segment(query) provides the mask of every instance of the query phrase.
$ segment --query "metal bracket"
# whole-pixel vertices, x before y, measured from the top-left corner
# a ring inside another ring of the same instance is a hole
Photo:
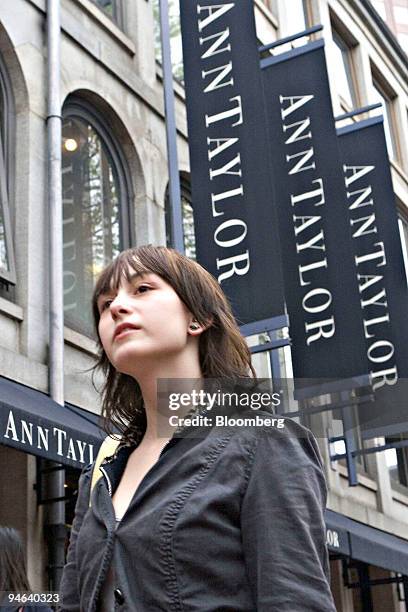
[[[33,485],[33,489],[36,491],[37,503],[38,506],[50,504],[61,501],[68,501],[74,498],[76,496],[70,495],[53,498],[47,498],[43,496],[43,476],[50,473],[58,471],[65,470],[65,465],[56,465],[49,467],[43,467],[43,460],[37,456],[36,467],[36,481]]]
[[[275,48],[279,46],[293,41],[306,36],[309,36],[319,31],[323,30],[323,25],[316,25],[298,33],[289,36],[273,42],[269,44],[260,46],[258,51],[261,53],[268,51]]]
[[[377,103],[358,108],[352,111],[336,116],[334,119],[335,122],[349,118],[353,117],[360,114],[366,113],[372,110],[382,107],[382,102],[378,102],[380,103]]]

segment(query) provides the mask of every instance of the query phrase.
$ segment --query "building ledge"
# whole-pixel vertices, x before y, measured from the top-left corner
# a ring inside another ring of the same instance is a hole
[[[46,365],[30,359],[24,355],[1,346],[0,357],[0,375],[4,377],[32,388],[41,392],[48,393],[48,369]]]
[[[374,491],[378,491],[378,486],[377,482],[368,476],[358,472],[357,474],[358,484],[363,486]],[[341,465],[337,465],[337,470],[342,477],[348,478],[348,471],[346,467]]]
[[[23,309],[18,305],[0,296],[0,312],[6,315],[12,319],[19,321],[24,321]]]
[[[118,43],[133,57],[136,53],[136,48],[133,42],[107,15],[90,0],[76,0],[77,4],[81,6],[85,12],[89,15],[108,32],[111,37]]]
[[[98,357],[98,350],[96,342],[91,339],[83,334],[76,331],[68,327],[64,326],[64,339],[65,343],[79,349],[83,352],[85,352],[94,357]]]
[[[76,0],[76,3],[96,22],[119,44],[133,57],[136,53],[136,48],[133,42],[107,15],[90,0]],[[33,5],[42,12],[46,14],[46,0],[27,0]],[[62,12],[61,21],[61,26],[64,30],[64,15]]]
[[[334,511],[351,519],[380,530],[397,536],[398,537],[408,539],[408,524],[399,520],[388,514],[385,514],[376,509],[370,508],[363,504],[359,504],[355,500],[351,500],[345,497],[341,497],[335,492],[329,491],[327,503],[327,509]]]
[[[397,490],[393,487],[392,488],[392,499],[401,503],[407,506],[408,506],[408,489],[404,492]]]

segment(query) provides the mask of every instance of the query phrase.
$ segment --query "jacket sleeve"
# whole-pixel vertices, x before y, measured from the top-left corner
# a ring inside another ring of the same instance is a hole
[[[75,514],[71,530],[69,547],[68,547],[66,564],[64,568],[60,585],[60,603],[57,608],[57,612],[80,612],[80,598],[76,559],[76,541],[85,515],[89,507],[89,499],[93,464],[89,464],[83,470],[80,477],[78,485],[78,496],[75,509]]]
[[[265,427],[256,432],[256,441],[248,468],[249,474],[241,509],[242,542],[249,581],[258,612],[336,612],[330,588],[330,577],[324,518],[323,512],[326,504],[327,490],[321,456],[315,438],[309,430],[290,419],[285,419],[285,428]]]

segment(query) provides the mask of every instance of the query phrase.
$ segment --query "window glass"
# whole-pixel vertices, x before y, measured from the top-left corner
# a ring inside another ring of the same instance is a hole
[[[386,449],[385,454],[386,462],[391,480],[395,483],[406,486],[408,486],[408,448],[397,448],[395,449]],[[404,218],[399,218],[398,221],[406,274],[408,283],[408,223]],[[403,434],[396,438],[386,438],[386,443],[398,442],[404,439]]]
[[[280,24],[279,33],[279,38],[286,38],[284,37],[300,33],[309,27],[309,20],[307,2],[306,0],[296,0],[284,1],[282,0],[279,5],[279,20]],[[283,45],[280,45],[275,53],[281,54],[295,47],[302,46],[308,42],[308,37],[302,37]]]
[[[182,47],[180,20],[180,13],[179,0],[168,0],[171,56],[173,72],[173,76],[182,83],[184,82]],[[160,17],[159,0],[153,0],[154,21],[155,33],[155,49],[156,59],[161,65],[162,61],[160,22]]]
[[[113,20],[117,22],[119,18],[119,9],[118,4],[119,0],[93,0],[95,4],[96,4]]]
[[[5,139],[5,109],[4,96],[0,85],[0,137],[2,145],[3,157],[5,154],[5,145],[4,147]]]
[[[7,299],[15,299],[14,287],[9,286],[15,284],[15,268],[13,242],[9,204],[9,175],[10,139],[14,134],[14,130],[9,129],[9,123],[12,103],[11,96],[11,88],[5,68],[3,73],[3,65],[0,57],[0,171],[0,280],[5,282],[0,284],[0,294]]]
[[[196,245],[195,240],[194,217],[193,209],[191,203],[191,199],[187,198],[185,193],[182,193],[181,199],[182,201],[183,228],[184,242],[185,254],[190,258],[196,260]]]
[[[307,9],[305,0],[293,0],[289,5],[291,20],[291,26],[294,33],[299,32],[306,29],[308,26]]]
[[[352,436],[354,436],[354,441],[358,449],[366,449],[366,443],[361,434],[360,419],[358,411],[358,407],[354,405],[353,407],[351,416],[353,424],[352,431]],[[357,471],[362,471],[370,475],[370,468],[367,454],[357,454],[354,458],[357,469]],[[346,445],[344,439],[336,442],[332,444],[334,452],[341,454],[346,452]],[[347,458],[338,459],[340,465],[347,467]],[[341,400],[339,396],[333,400],[335,404]],[[341,435],[344,435],[344,428],[341,424],[343,431]]]
[[[385,452],[386,463],[387,465],[391,481],[399,485],[408,486],[408,447],[401,447],[403,448],[387,449]],[[394,438],[388,437],[384,438],[386,443],[390,443],[403,441],[406,437],[402,435]]]
[[[8,270],[9,264],[7,255],[6,236],[4,218],[3,206],[0,206],[0,270]],[[5,150],[4,146],[5,140],[5,135],[4,131],[5,123],[5,106],[3,93],[0,87],[0,139],[2,151],[2,155],[3,161],[5,157]],[[5,166],[3,162],[3,167],[0,171],[1,175],[0,180],[5,180]]]
[[[351,50],[346,43],[334,29],[333,31],[334,53],[333,70],[337,87],[337,91],[342,99],[346,104],[347,108],[346,110],[352,110],[356,105],[354,88],[352,75]]]
[[[384,126],[387,148],[389,157],[395,159],[396,157],[396,153],[393,129],[392,111],[391,106],[392,103],[390,98],[385,94],[379,85],[374,80],[373,86],[372,103],[382,102],[382,107],[373,111],[373,115],[383,115],[384,119]]]
[[[64,273],[64,311],[70,324],[87,334],[90,330],[92,324],[90,302],[95,280],[105,265],[111,261],[122,249],[120,214],[120,188],[116,169],[108,148],[94,127],[84,119],[76,116],[69,116],[63,120],[62,176],[63,198],[63,251]]]
[[[398,221],[401,242],[404,261],[405,269],[407,280],[408,285],[408,220],[399,218]]]

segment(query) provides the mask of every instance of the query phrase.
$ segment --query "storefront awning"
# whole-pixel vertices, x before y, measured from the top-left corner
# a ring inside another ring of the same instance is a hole
[[[339,553],[361,561],[408,576],[408,541],[396,536],[356,521],[330,510],[326,510],[327,543],[330,551]]]
[[[93,461],[100,444],[106,435],[98,426],[98,416],[82,409],[68,404],[62,406],[52,400],[48,395],[0,376],[0,444],[6,445],[28,453],[67,465],[80,468]]]

